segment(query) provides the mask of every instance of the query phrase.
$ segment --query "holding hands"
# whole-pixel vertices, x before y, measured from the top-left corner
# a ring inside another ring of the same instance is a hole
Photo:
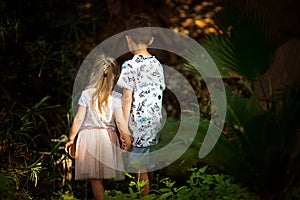
[[[133,141],[133,136],[129,134],[122,134],[120,138],[122,143],[121,145],[121,149],[125,151],[129,151],[131,150],[131,146]]]

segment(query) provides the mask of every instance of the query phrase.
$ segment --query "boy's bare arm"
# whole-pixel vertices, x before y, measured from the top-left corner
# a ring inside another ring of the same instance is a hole
[[[132,100],[132,91],[126,88],[124,88],[123,93],[122,99],[123,105],[123,113],[126,124],[128,124],[129,120],[130,113]]]
[[[117,127],[120,133],[120,138],[122,142],[122,149],[125,150],[129,151],[131,147],[132,137],[130,132],[128,128],[128,124],[125,122],[123,113],[122,108],[119,108],[115,110],[116,121]]]

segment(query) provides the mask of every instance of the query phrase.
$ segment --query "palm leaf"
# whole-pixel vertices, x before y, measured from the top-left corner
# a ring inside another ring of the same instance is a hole
[[[228,70],[239,74],[250,80],[257,80],[259,76],[265,73],[265,72],[269,66],[274,47],[271,41],[271,37],[272,37],[270,25],[264,17],[258,8],[250,4],[242,4],[236,3],[229,7],[226,7],[221,11],[215,14],[214,20],[218,28],[219,35],[208,35],[205,39],[203,44],[204,48],[208,51],[218,67],[220,71]]]

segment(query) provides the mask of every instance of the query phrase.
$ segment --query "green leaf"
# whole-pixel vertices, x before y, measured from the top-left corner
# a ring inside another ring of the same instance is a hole
[[[271,41],[270,23],[267,22],[261,10],[256,7],[252,4],[240,4],[236,3],[226,7],[221,11],[215,14],[214,19],[215,23],[220,30],[218,35],[208,35],[205,39],[203,45],[213,59],[220,70],[225,69],[239,74],[250,80],[256,80],[266,71],[270,64],[271,58],[274,51],[274,45]]]
[[[166,193],[162,194],[159,198],[159,200],[164,200],[173,195],[173,193],[171,192]]]

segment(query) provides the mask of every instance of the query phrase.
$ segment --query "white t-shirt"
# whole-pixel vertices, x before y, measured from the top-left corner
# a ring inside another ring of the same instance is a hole
[[[134,138],[133,146],[142,147],[150,146],[158,143],[158,132],[160,131],[162,123],[162,103],[163,91],[165,87],[163,68],[159,61],[153,56],[149,56],[135,55],[132,59],[123,63],[120,77],[117,84],[120,87],[130,89],[133,93],[133,99],[129,122],[129,127]]]
[[[95,101],[94,105],[92,105],[92,100],[93,94],[96,90],[95,88],[91,88],[83,91],[79,99],[78,104],[86,108],[86,115],[84,120],[80,129],[89,128],[106,128],[111,129],[115,131],[116,129],[115,118],[114,113],[115,109],[120,107],[122,106],[121,101],[121,94],[114,91],[113,91],[111,96],[109,96],[108,101],[108,106],[103,105],[102,110],[103,114],[100,114],[99,107],[98,109],[97,98]]]

